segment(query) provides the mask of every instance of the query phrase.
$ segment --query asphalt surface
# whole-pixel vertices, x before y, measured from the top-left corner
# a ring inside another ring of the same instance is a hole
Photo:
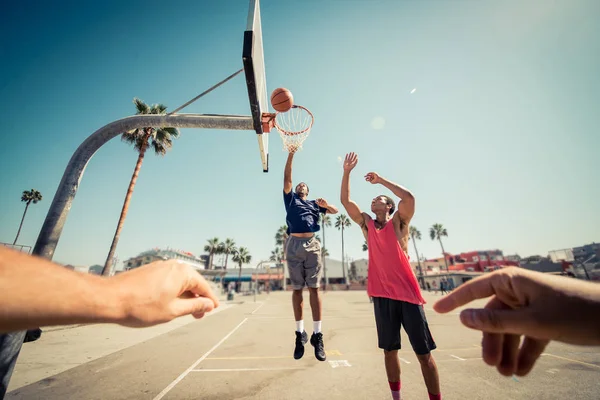
[[[324,295],[323,328],[327,361],[321,362],[315,359],[312,347],[308,343],[303,359],[293,360],[294,326],[290,292],[273,292],[266,299],[255,303],[251,297],[240,298],[244,301],[205,319],[191,323],[140,343],[15,390],[6,395],[8,399],[220,399],[390,399],[381,351],[377,349],[376,333],[371,303],[364,292],[330,292]],[[438,315],[430,309],[437,295],[425,293],[428,303],[425,307],[431,330],[438,347],[433,353],[439,368],[443,399],[520,399],[600,399],[600,349],[551,344],[528,376],[521,378],[505,378],[481,361],[480,334],[461,326],[457,313]],[[418,362],[403,331],[401,357],[403,399],[428,399]],[[305,299],[305,325],[308,335],[313,331],[307,293]]]

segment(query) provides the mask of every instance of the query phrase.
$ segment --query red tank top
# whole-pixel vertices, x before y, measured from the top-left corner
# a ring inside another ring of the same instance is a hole
[[[374,221],[371,219],[368,224],[368,281],[367,292],[370,297],[380,297],[409,302],[415,304],[425,304],[415,275],[411,267],[407,256],[402,249],[398,240],[391,219],[380,231],[376,229]]]

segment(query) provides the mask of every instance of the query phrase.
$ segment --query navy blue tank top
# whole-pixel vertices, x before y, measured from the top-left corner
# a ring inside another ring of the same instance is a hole
[[[286,212],[286,221],[288,228],[287,233],[303,233],[316,232],[320,230],[319,221],[319,213],[325,213],[327,209],[318,206],[315,200],[302,200],[293,190],[288,193],[284,193],[284,201]]]

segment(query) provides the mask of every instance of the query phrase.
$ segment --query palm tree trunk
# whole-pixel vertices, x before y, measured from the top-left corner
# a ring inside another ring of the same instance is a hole
[[[30,200],[26,202],[26,207],[24,211],[20,225],[15,239],[13,243],[13,245],[16,245],[18,238],[20,234],[26,213],[30,204]]]
[[[208,269],[211,270],[213,269],[213,261],[214,253],[211,251],[209,254],[209,262]]]
[[[148,138],[145,136],[143,146],[140,151],[136,165],[130,182],[126,196],[116,230],[102,273],[103,276],[108,276],[111,271],[114,256],[119,239],[128,210],[133,191],[142,165],[147,147]]]
[[[341,234],[342,232],[342,268],[344,284],[347,284],[346,273],[345,264],[344,259],[345,261],[344,252],[344,227],[342,224]]]
[[[442,250],[444,260],[446,268],[447,275],[449,273],[448,268],[447,259],[446,261],[445,251],[443,245],[443,244],[440,237],[438,237],[438,239],[440,243]]]
[[[419,274],[419,283],[422,284],[423,277],[422,268],[420,262],[420,260],[416,244],[416,242],[413,235],[413,238],[412,236],[416,257],[417,257]]]
[[[324,287],[324,291],[328,290],[327,289],[328,282],[327,277],[326,260],[326,256],[322,254],[322,259],[324,275],[325,284]],[[322,249],[325,249],[325,226],[323,223],[323,242]]]
[[[237,291],[239,294],[241,287],[241,282],[242,268],[242,264],[240,261],[239,266],[239,271],[238,280]]]
[[[224,267],[225,270],[227,270],[228,257],[229,253],[226,253]]]

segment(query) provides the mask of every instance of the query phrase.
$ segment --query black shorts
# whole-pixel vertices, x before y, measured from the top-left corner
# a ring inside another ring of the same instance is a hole
[[[378,336],[378,342],[379,348],[388,351],[399,350],[401,346],[400,333],[401,325],[403,326],[408,336],[414,351],[417,355],[424,355],[437,348],[430,331],[422,305],[418,305],[406,302],[386,298],[374,297],[373,299],[375,316]]]

